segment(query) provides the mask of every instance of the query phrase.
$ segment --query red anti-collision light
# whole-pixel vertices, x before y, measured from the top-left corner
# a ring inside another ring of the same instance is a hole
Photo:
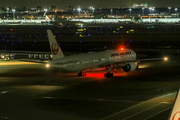
[[[119,49],[122,51],[125,49],[122,47]]]

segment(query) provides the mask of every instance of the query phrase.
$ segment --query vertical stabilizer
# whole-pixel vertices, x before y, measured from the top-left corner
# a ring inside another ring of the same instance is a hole
[[[46,14],[46,18],[45,21],[49,23],[50,23],[50,19]]]
[[[64,55],[62,51],[55,38],[54,39],[54,35],[53,35],[51,30],[47,30],[48,37],[51,51],[53,59],[56,59],[64,57]]]
[[[179,91],[178,91],[174,105],[174,106],[168,120],[180,120],[180,88]]]

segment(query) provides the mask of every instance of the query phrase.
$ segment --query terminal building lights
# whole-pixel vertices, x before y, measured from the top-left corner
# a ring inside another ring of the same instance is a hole
[[[134,3],[132,7],[133,8],[148,8],[148,4],[146,3],[139,4],[135,3]]]

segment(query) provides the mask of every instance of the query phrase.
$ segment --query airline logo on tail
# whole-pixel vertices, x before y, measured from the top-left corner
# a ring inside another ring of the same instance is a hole
[[[46,21],[49,22],[50,22],[50,20],[48,16],[46,16]]]
[[[51,50],[53,59],[59,59],[64,57],[64,55],[60,47],[53,34],[51,30],[47,30],[48,37],[49,41],[50,49]]]
[[[58,46],[56,42],[53,42],[52,47],[52,51],[53,55],[56,55],[58,52]]]
[[[175,113],[172,119],[173,120],[180,120],[180,111],[179,111]]]
[[[172,110],[172,111],[168,120],[180,120],[180,88],[179,90],[176,97],[173,109]]]

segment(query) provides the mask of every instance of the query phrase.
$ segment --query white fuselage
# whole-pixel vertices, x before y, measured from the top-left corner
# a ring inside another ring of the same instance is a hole
[[[60,69],[61,71],[70,72],[77,72],[86,70],[91,69],[97,69],[101,67],[103,67],[103,65],[110,65],[116,63],[129,61],[136,60],[136,54],[133,50],[127,49],[126,49],[122,51],[118,50],[104,51],[100,52],[96,52],[92,53],[92,52],[84,54],[85,53],[81,54],[68,56],[58,59],[55,59],[49,62],[49,67],[56,68]]]

